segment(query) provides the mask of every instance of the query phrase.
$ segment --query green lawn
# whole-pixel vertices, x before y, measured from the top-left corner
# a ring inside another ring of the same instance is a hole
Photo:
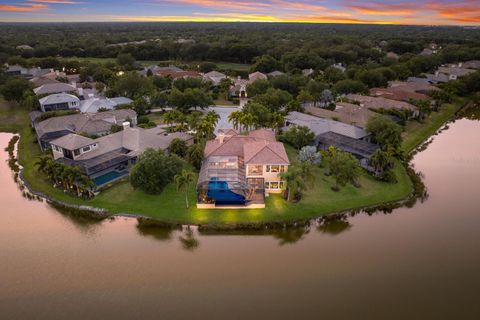
[[[231,101],[220,98],[221,99],[218,99],[214,100],[214,104],[217,106],[239,106],[239,104],[235,104]]]
[[[154,112],[147,115],[150,120],[151,121],[157,124],[157,125],[164,124],[163,119],[163,113],[161,112]]]
[[[402,145],[403,149],[406,153],[409,153],[419,145],[426,140],[444,125],[448,120],[453,118],[455,114],[465,102],[460,99],[453,104],[446,105],[441,108],[440,111],[431,113],[427,119],[422,123],[415,121],[408,122],[403,135],[404,140]]]
[[[331,213],[396,201],[406,198],[412,190],[411,182],[403,166],[398,162],[394,168],[399,182],[395,184],[390,184],[377,181],[364,172],[360,179],[361,188],[356,188],[349,185],[336,192],[332,191],[331,187],[334,183],[332,177],[326,177],[322,168],[316,168],[316,184],[308,190],[300,202],[295,204],[286,202],[280,195],[269,196],[266,200],[266,209],[232,210],[212,210],[196,209],[195,204],[195,185],[191,186],[189,191],[190,209],[185,209],[184,194],[177,192],[173,184],[169,185],[160,195],[148,195],[138,190],[134,190],[127,181],[121,182],[102,192],[94,199],[86,201],[72,197],[52,187],[50,182],[37,172],[34,164],[40,152],[39,148],[35,141],[35,135],[28,125],[29,120],[26,112],[19,108],[13,108],[0,100],[0,131],[13,131],[20,132],[22,137],[19,146],[20,163],[24,166],[24,176],[33,188],[61,201],[74,204],[81,204],[104,208],[113,213],[124,213],[137,214],[155,218],[168,222],[199,223],[228,223],[282,221],[288,221],[306,219]],[[446,106],[440,112],[432,114],[423,125],[413,122],[408,124],[405,136],[404,150],[410,150],[423,141],[446,121],[450,119],[460,104],[456,106]],[[294,162],[296,157],[296,150],[287,145],[287,153]],[[162,118],[155,114],[148,117],[157,117],[157,122]]]

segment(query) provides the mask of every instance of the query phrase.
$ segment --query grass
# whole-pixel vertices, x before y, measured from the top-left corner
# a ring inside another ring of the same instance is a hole
[[[41,152],[35,141],[35,135],[28,125],[29,121],[27,113],[20,108],[14,108],[0,99],[0,131],[10,131],[19,132],[22,137],[19,144],[19,161],[24,167],[24,176],[34,190],[42,192],[56,199],[67,203],[88,205],[106,209],[113,213],[125,213],[142,215],[168,222],[200,224],[205,223],[239,223],[293,221],[369,206],[402,200],[410,194],[413,187],[404,167],[398,162],[394,169],[399,183],[391,184],[377,181],[364,172],[360,179],[361,188],[348,185],[337,192],[330,190],[334,183],[333,178],[325,176],[322,168],[315,168],[316,183],[304,195],[303,199],[298,203],[288,203],[278,194],[266,198],[266,209],[230,210],[205,210],[195,208],[195,187],[192,183],[189,191],[190,209],[185,208],[184,195],[176,191],[173,184],[168,185],[160,195],[149,195],[132,188],[128,181],[117,183],[91,200],[82,200],[68,195],[59,189],[55,189],[47,179],[37,172],[34,164]],[[432,114],[423,124],[412,122],[407,125],[403,148],[410,151],[441,127],[458,109],[460,104],[445,106],[440,112]],[[292,162],[296,161],[297,150],[287,145],[286,150]],[[154,121],[161,121],[161,117],[156,114],[148,116]]]
[[[150,120],[158,125],[164,124],[163,119],[163,113],[161,112],[154,112],[147,115]]]
[[[460,99],[453,104],[449,104],[444,106],[437,112],[432,113],[425,119],[423,123],[412,121],[408,122],[403,135],[403,142],[402,147],[405,152],[409,153],[419,145],[430,137],[438,130],[449,120],[453,118],[456,113],[464,103],[464,101]]]
[[[213,101],[216,106],[239,106],[239,104],[236,104],[231,101],[227,100],[224,99],[224,98],[220,98]]]

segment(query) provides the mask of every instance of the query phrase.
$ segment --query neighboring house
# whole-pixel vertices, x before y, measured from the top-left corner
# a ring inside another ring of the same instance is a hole
[[[413,105],[409,103],[402,101],[393,100],[380,97],[374,97],[355,94],[350,94],[345,97],[351,100],[360,103],[360,106],[376,111],[386,110],[409,111],[413,117],[418,116],[418,109]]]
[[[57,83],[50,83],[42,85],[38,87],[33,90],[36,95],[54,94],[59,93],[72,93],[76,91],[76,87],[66,83],[59,82]]]
[[[341,72],[345,72],[346,70],[346,66],[344,64],[340,63],[336,63],[331,66],[332,67],[341,71]]]
[[[31,68],[26,68],[19,65],[7,65],[7,68],[6,73],[9,75],[17,76],[21,76],[27,79],[30,79],[34,77],[40,77],[51,72],[52,71],[51,69]]]
[[[240,208],[265,208],[264,197],[266,193],[281,193],[285,186],[279,174],[288,170],[290,163],[283,144],[276,141],[275,134],[272,130],[262,129],[249,132],[248,135],[241,135],[231,130],[220,130],[216,139],[207,142],[204,153],[204,158],[197,185],[197,208],[215,208],[229,206]]]
[[[373,88],[369,90],[370,95],[376,97],[380,97],[393,100],[402,101],[408,102],[412,100],[419,101],[431,100],[431,98],[425,94],[412,91],[408,90],[404,90],[400,87],[392,87],[388,88]]]
[[[360,166],[369,171],[374,173],[375,169],[370,165],[370,160],[372,156],[379,148],[379,146],[364,140],[358,140],[332,132],[327,132],[318,136],[317,141],[317,147],[322,150],[328,150],[329,147],[332,146],[336,148],[349,153],[356,157],[359,161]]]
[[[268,73],[267,76],[270,77],[270,78],[284,75],[286,73],[280,72],[282,71],[275,70],[275,71]]]
[[[306,126],[310,128],[315,135],[315,139],[314,143],[319,149],[326,150],[331,146],[352,154],[359,160],[361,166],[366,169],[372,171],[373,169],[369,164],[369,159],[379,147],[369,142],[368,134],[363,129],[336,121],[328,120],[305,114],[296,112],[290,112],[286,118],[286,129],[292,126]]]
[[[203,80],[207,82],[211,82],[213,86],[218,86],[223,79],[227,79],[227,76],[224,74],[217,71],[212,71],[203,75]]]
[[[71,115],[52,117],[42,121],[34,121],[34,126],[39,144],[42,150],[49,149],[51,141],[72,133],[81,134],[87,134],[91,136],[100,136],[109,134],[113,125],[121,125],[125,122],[129,121],[133,127],[137,125],[137,116],[136,112],[130,109],[122,109],[92,114],[88,113],[80,113]]]
[[[80,111],[84,113],[96,113],[99,109],[103,109],[112,110],[119,106],[132,104],[134,100],[124,97],[117,97],[115,98],[91,98],[86,100],[82,100],[80,104]]]
[[[302,74],[307,77],[309,77],[313,75],[315,71],[313,71],[315,70],[311,68],[309,69],[304,69],[302,70]],[[345,71],[344,69],[343,71]]]
[[[451,65],[439,67],[435,73],[436,74],[425,74],[429,82],[434,84],[441,83],[445,83],[451,81],[456,80],[460,77],[462,77],[477,71],[475,70],[466,68],[462,62],[457,65]]]
[[[249,81],[245,79],[241,79],[239,76],[234,82],[234,84],[230,87],[229,92],[230,96],[232,97],[247,98],[247,86],[249,83]]]
[[[470,60],[472,61],[468,61],[462,64],[461,67],[468,69],[472,69],[476,70],[480,69],[480,60]]]
[[[328,132],[332,132],[358,140],[363,139],[368,139],[368,135],[365,130],[357,126],[356,126],[338,121],[323,118],[294,111],[289,113],[286,117],[286,124],[284,129],[287,130],[293,126],[305,126],[309,128],[315,135],[315,142],[318,143],[318,137],[322,134]]]
[[[28,45],[19,45],[15,47],[17,48],[15,49],[23,51],[33,50],[33,47],[32,47]]]
[[[378,114],[366,108],[358,105],[340,102],[336,103],[336,107],[333,111],[328,109],[310,106],[305,107],[305,113],[310,114],[317,117],[324,118],[340,122],[362,128],[365,128],[369,119],[374,116]]]
[[[268,78],[269,77],[265,74],[257,71],[258,72],[256,72],[249,74],[249,83],[252,83],[258,80],[267,80]]]
[[[393,52],[389,52],[386,54],[386,58],[392,60],[399,60],[399,55]]]
[[[152,75],[159,75],[162,73],[168,72],[172,73],[181,72],[185,71],[173,65],[171,65],[167,67],[162,67],[155,65],[150,65],[152,66],[145,67],[143,70],[139,71],[139,74],[145,76],[148,74],[148,71],[151,71]]]
[[[29,80],[31,83],[32,81],[33,86],[36,88],[46,84],[56,84],[60,83],[60,81],[42,76],[40,77],[34,77]]]
[[[39,100],[40,105],[42,112],[55,111],[59,110],[80,109],[80,99],[73,95],[65,93],[61,93],[59,94],[55,94],[49,95],[40,99]]]
[[[428,48],[425,48],[420,54],[420,55],[425,56],[430,56],[434,54],[435,53],[437,52],[433,50]]]
[[[166,150],[173,139],[177,138],[186,141],[188,146],[193,143],[193,137],[185,133],[180,132],[172,133],[167,133],[162,129],[153,129],[131,128],[128,122],[123,124],[124,128],[122,131],[94,139],[88,138],[75,134],[69,134],[57,139],[51,141],[52,150],[54,158],[57,162],[70,166],[80,167],[94,182],[98,188],[128,175],[130,165],[135,163],[136,159],[140,155],[148,148]]]

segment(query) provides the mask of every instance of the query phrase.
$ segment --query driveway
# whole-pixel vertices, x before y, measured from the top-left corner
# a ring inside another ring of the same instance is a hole
[[[238,106],[233,107],[229,106],[217,106],[213,107],[209,107],[209,108],[205,110],[205,112],[214,111],[219,115],[220,115],[220,119],[215,129],[215,133],[217,133],[219,129],[226,129],[233,128],[232,124],[228,122],[228,116],[234,111],[240,110],[242,109]]]

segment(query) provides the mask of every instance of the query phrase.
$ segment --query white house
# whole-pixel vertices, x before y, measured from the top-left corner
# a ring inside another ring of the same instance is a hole
[[[73,95],[65,93],[55,94],[49,95],[43,98],[39,99],[39,101],[42,112],[61,110],[78,109],[80,108],[80,99]]]

